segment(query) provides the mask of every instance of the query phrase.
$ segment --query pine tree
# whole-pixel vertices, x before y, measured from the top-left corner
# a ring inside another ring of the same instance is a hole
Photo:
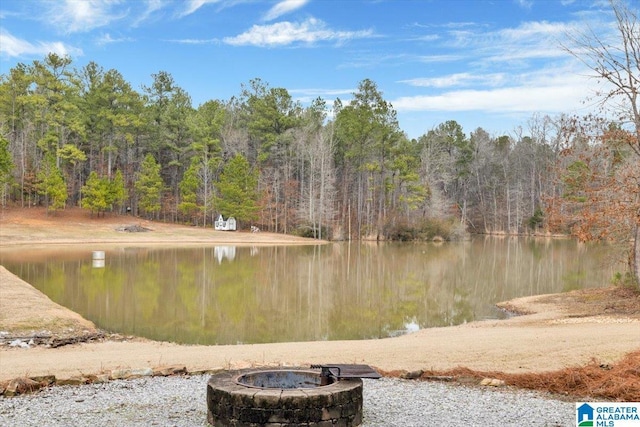
[[[85,186],[82,189],[83,198],[82,203],[82,208],[90,209],[92,213],[103,213],[108,210],[113,210],[114,205],[122,205],[127,195],[123,177],[121,171],[117,170],[113,180],[109,180],[109,178],[105,177],[100,178],[95,171],[91,172]]]
[[[38,193],[45,197],[45,203],[47,207],[47,211],[55,211],[64,208],[68,197],[66,184],[60,169],[55,165],[56,159],[50,155],[45,158],[45,163],[41,168],[37,176],[38,182]]]
[[[225,166],[217,186],[218,194],[215,200],[215,205],[218,211],[225,217],[233,216],[239,222],[256,220],[259,207],[257,204],[257,194],[256,190],[257,186],[258,178],[256,171],[252,170],[246,158],[237,153]]]
[[[202,209],[197,200],[197,192],[201,185],[201,180],[199,177],[198,173],[201,166],[199,159],[194,157],[190,166],[185,172],[182,180],[179,185],[181,200],[178,206],[178,209],[180,213],[189,218],[197,225],[198,221],[198,214]]]
[[[138,198],[139,209],[149,217],[153,217],[156,213],[160,211],[161,205],[160,203],[163,186],[163,182],[160,173],[161,166],[156,161],[152,154],[147,154],[142,162],[140,171],[138,173],[135,188]]]
[[[9,141],[6,139],[0,136],[0,200],[3,207],[6,203],[6,198],[8,191],[8,187],[12,180],[12,171],[14,166],[11,157],[9,150]]]
[[[82,201],[82,207],[86,209],[90,209],[92,213],[98,213],[103,212],[110,206],[109,199],[109,181],[104,178],[99,178],[96,172],[92,170],[86,183],[82,189],[83,198]]]
[[[111,208],[116,207],[122,207],[128,196],[122,172],[119,170],[117,170],[112,181],[110,183],[109,188],[110,196]]]

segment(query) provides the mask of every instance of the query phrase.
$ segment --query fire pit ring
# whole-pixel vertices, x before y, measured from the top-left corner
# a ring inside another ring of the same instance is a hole
[[[300,426],[325,426],[338,425],[347,427],[360,425],[362,421],[362,409],[363,403],[362,388],[363,384],[360,378],[341,379],[337,378],[324,378],[318,371],[287,368],[283,369],[228,371],[213,375],[209,380],[207,386],[207,421],[213,427],[233,426],[238,427],[259,426],[274,427],[284,425],[293,427]]]

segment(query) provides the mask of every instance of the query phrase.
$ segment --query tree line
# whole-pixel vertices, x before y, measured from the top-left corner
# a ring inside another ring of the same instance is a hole
[[[227,101],[212,100],[194,109],[189,96],[166,71],[152,75],[153,83],[138,94],[115,69],[106,71],[93,62],[79,70],[71,69],[71,58],[50,54],[43,60],[13,68],[0,82],[0,122],[2,131],[3,199],[23,206],[46,205],[51,212],[69,206],[82,206],[96,213],[131,211],[146,218],[208,226],[216,215],[233,216],[244,225],[255,224],[270,232],[297,233],[329,238],[415,239],[427,235],[466,232],[520,234],[548,228],[549,199],[579,185],[567,178],[581,172],[575,161],[561,170],[557,168],[583,140],[581,156],[591,156],[601,148],[587,141],[587,131],[568,140],[568,118],[531,117],[525,129],[516,129],[513,135],[492,136],[480,127],[467,135],[454,119],[443,123],[416,139],[409,139],[399,126],[395,111],[371,79],[361,81],[348,106],[337,100],[330,110],[320,97],[304,108],[284,88],[272,88],[258,78],[241,87],[241,94]]]
[[[411,140],[400,127],[395,109],[371,79],[361,80],[349,103],[338,99],[330,105],[320,97],[304,107],[283,88],[275,88],[258,78],[241,85],[239,93],[227,100],[210,100],[195,108],[190,97],[165,70],[151,75],[151,83],[136,92],[117,70],[105,70],[95,62],[74,69],[71,58],[50,53],[44,59],[18,65],[0,76],[0,194],[3,206],[10,203],[24,207],[44,204],[51,211],[79,205],[96,214],[124,212],[159,220],[209,226],[218,215],[234,216],[242,229],[253,225],[268,231],[334,239],[396,239],[455,238],[467,232],[517,234],[536,232],[572,233],[585,240],[600,239],[634,240],[632,272],[640,262],[638,239],[640,216],[640,115],[637,104],[640,48],[636,13],[613,1],[621,43],[615,47],[591,34],[574,40],[580,48],[566,50],[579,58],[614,88],[602,97],[602,106],[614,105],[616,119],[534,116],[508,135],[491,135],[480,127],[467,134],[455,120],[449,120]]]
[[[473,231],[521,233],[538,224],[544,196],[554,188],[548,172],[558,156],[558,123],[547,117],[532,119],[528,135],[493,137],[480,128],[466,135],[460,125],[451,119],[413,140],[400,129],[396,112],[372,80],[363,79],[349,104],[338,100],[330,107],[320,97],[305,108],[283,88],[273,88],[258,78],[242,85],[239,94],[226,101],[210,100],[195,109],[188,94],[179,87],[168,72],[153,73],[151,84],[138,92],[115,70],[105,70],[94,62],[75,70],[71,58],[50,54],[41,61],[16,66],[0,79],[0,105],[2,200],[23,206],[46,205],[51,212],[69,206],[82,206],[97,214],[113,211],[132,213],[150,218],[207,226],[216,215],[233,216],[244,225],[255,224],[269,231],[339,238],[409,238],[424,228],[435,227],[440,234],[468,228]]]

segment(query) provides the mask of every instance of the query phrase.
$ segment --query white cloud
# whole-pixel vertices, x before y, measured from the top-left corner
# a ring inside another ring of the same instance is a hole
[[[418,57],[417,60],[424,63],[438,63],[459,61],[467,58],[464,54],[447,54],[437,55],[423,55]]]
[[[62,56],[66,55],[73,56],[81,56],[83,52],[81,49],[70,46],[58,41],[48,42],[38,42],[34,44],[25,40],[19,39],[3,29],[0,29],[0,53],[4,56],[13,57],[36,56],[44,56],[50,53],[55,53]]]
[[[584,96],[584,92],[575,86],[552,86],[543,88],[519,87],[504,88],[492,90],[467,90],[447,92],[439,95],[423,96],[401,97],[391,102],[395,109],[399,111],[448,111],[452,112],[473,111],[481,111],[489,113],[507,113],[534,112],[557,113],[577,110]]]
[[[482,75],[476,75],[466,72],[464,73],[457,73],[445,76],[425,78],[418,78],[399,81],[402,83],[406,83],[413,86],[438,88],[455,87],[475,85],[485,85],[496,86],[505,83],[506,79],[506,75],[502,73],[497,73]]]
[[[532,21],[522,23],[518,28],[509,28],[496,32],[503,40],[519,41],[524,40],[540,40],[540,38],[545,39],[550,36],[554,37],[563,36],[568,31],[572,29],[573,25],[565,22]]]
[[[573,111],[583,108],[584,99],[594,94],[593,80],[587,69],[574,59],[519,73],[509,73],[505,72],[484,74],[458,73],[436,77],[422,78],[400,81],[415,86],[431,89],[432,93],[424,95],[401,97],[391,103],[396,109],[408,111],[481,111],[493,113],[541,112],[550,113]],[[467,90],[472,85],[475,89]]]
[[[136,18],[132,24],[132,26],[137,27],[141,23],[149,19],[156,11],[160,10],[165,7],[166,3],[161,0],[146,0],[146,7],[140,16]]]
[[[533,5],[533,1],[531,0],[516,0],[516,4],[525,9],[531,9]]]
[[[186,7],[183,12],[181,12],[179,16],[182,17],[192,14],[203,6],[207,4],[213,3],[217,3],[221,0],[190,0],[186,2]]]
[[[98,46],[102,46],[110,44],[117,43],[132,41],[133,39],[127,37],[113,38],[109,33],[105,33],[96,39],[96,43]]]
[[[566,39],[567,34],[577,34],[586,29],[586,21],[555,22],[539,21],[522,23],[516,27],[489,31],[477,26],[448,32],[448,40],[443,35],[441,48],[446,48],[456,63],[449,64],[450,74],[429,75],[435,69],[430,65],[424,76],[397,81],[415,87],[413,96],[398,97],[390,103],[399,111],[406,113],[425,111],[465,114],[474,113],[515,117],[519,115],[535,113],[554,114],[575,112],[581,114],[594,108],[587,102],[595,93],[594,81],[585,67],[569,56],[561,46],[561,41]],[[592,28],[599,28],[603,38],[608,30],[603,31],[603,21],[592,20],[588,25]],[[427,56],[423,62],[438,62],[442,66],[446,66],[444,57],[441,61],[430,61]]]
[[[411,61],[411,55],[403,53],[389,53],[381,51],[357,51],[352,53],[348,56],[348,60],[339,65],[338,68],[373,68],[388,64]]]
[[[43,17],[43,20],[58,27],[59,31],[64,33],[85,32],[97,28],[105,26],[116,20],[120,19],[124,16],[124,12],[118,15],[113,12],[113,7],[119,4],[120,0],[60,0],[48,2],[49,8]]]
[[[197,45],[212,44],[219,43],[219,40],[215,39],[170,39],[165,41],[169,42],[183,44]]]
[[[434,34],[429,34],[427,35],[423,35],[419,37],[414,38],[413,40],[417,41],[426,42],[433,42],[439,40],[441,36]]]
[[[328,89],[312,88],[307,89],[289,89],[289,94],[305,94],[305,95],[318,97],[319,96],[324,97],[328,97],[342,95],[350,95],[357,90],[355,88],[349,89]]]
[[[476,58],[476,64],[490,63],[508,63],[512,62],[518,64],[527,60],[566,57],[567,55],[560,46],[560,40],[564,40],[567,34],[576,32],[577,24],[562,22],[558,23],[543,21],[526,22],[514,28],[508,28],[495,31],[466,30],[462,31],[455,30],[448,33],[450,38],[444,42],[445,46],[461,54],[465,54],[470,58]]]
[[[439,94],[401,97],[391,102],[398,111],[480,111],[488,113],[531,113],[535,112],[550,113],[557,113],[573,111],[583,108],[584,101],[591,91],[588,78],[580,78],[574,74],[566,74],[545,77],[541,75],[516,77],[527,82],[506,87],[483,89],[446,91]]]
[[[373,34],[371,30],[358,31],[354,32],[348,31],[337,31],[328,29],[323,21],[313,18],[311,18],[301,23],[281,22],[270,25],[253,25],[251,29],[244,33],[234,37],[227,37],[222,40],[228,44],[238,46],[249,45],[265,47],[280,46],[288,45],[299,42],[312,44],[321,41],[333,41],[340,42],[352,39],[369,37]]]
[[[298,9],[302,7],[309,2],[306,0],[282,0],[271,8],[266,14],[263,19],[266,21],[269,21],[277,18],[290,12]]]
[[[332,109],[332,101],[338,98],[342,98],[343,102],[348,103],[348,101],[343,101],[347,98],[350,98],[357,89],[354,88],[350,89],[329,89],[310,88],[306,89],[291,89],[287,91],[294,97],[294,99],[304,105],[310,104],[318,98],[320,98],[327,102],[327,114],[331,115]]]

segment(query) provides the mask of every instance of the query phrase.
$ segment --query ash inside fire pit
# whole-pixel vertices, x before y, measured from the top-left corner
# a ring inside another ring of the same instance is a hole
[[[272,371],[261,371],[251,372],[239,376],[236,381],[240,384],[252,387],[263,388],[285,389],[308,388],[318,387],[322,385],[328,385],[334,382],[333,378],[329,378],[328,384],[323,384],[320,375],[316,372],[285,370],[274,370]]]

